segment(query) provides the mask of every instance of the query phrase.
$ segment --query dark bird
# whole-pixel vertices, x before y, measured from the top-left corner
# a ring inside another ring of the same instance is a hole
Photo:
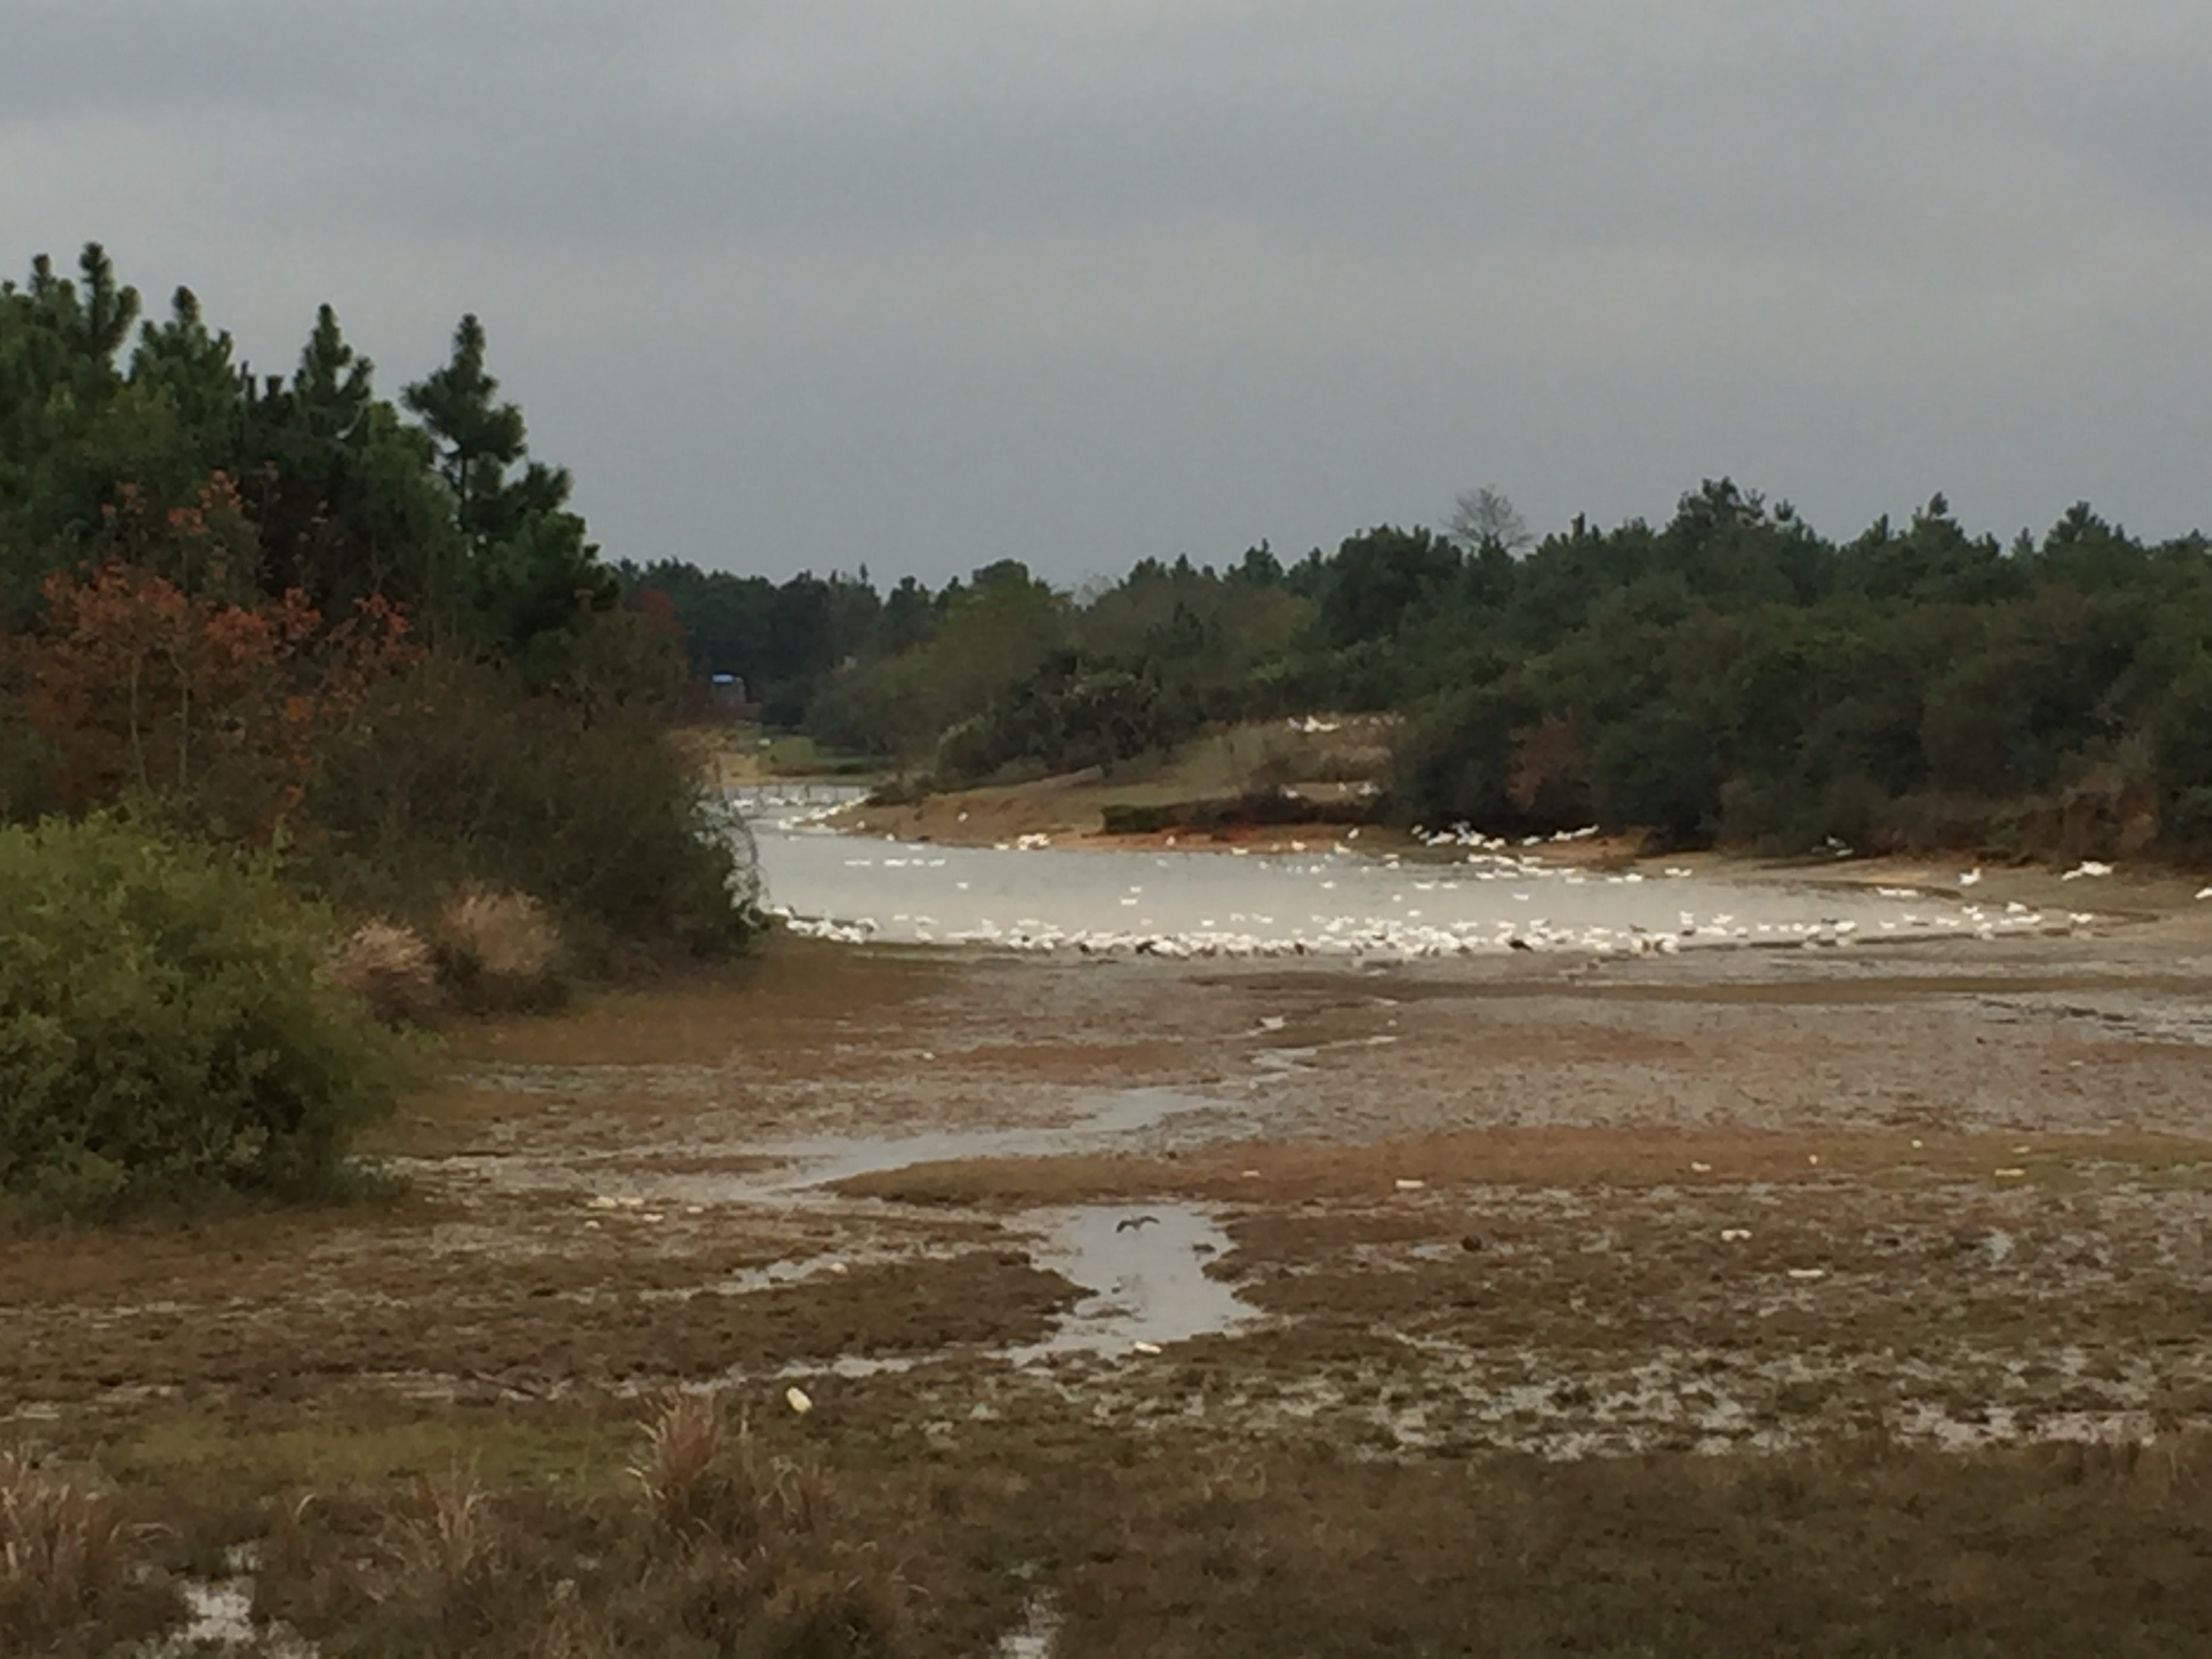
[[[1118,1222],[1115,1230],[1117,1233],[1139,1231],[1146,1224],[1157,1224],[1158,1217],[1150,1214],[1144,1214],[1123,1218]]]

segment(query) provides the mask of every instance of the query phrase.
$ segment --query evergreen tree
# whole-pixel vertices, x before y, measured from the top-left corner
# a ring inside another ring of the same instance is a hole
[[[419,417],[439,447],[439,469],[453,492],[461,528],[472,537],[483,535],[497,517],[506,468],[525,453],[526,426],[517,405],[495,401],[500,382],[485,370],[486,335],[477,318],[472,313],[463,317],[455,331],[452,357],[445,366],[402,390],[402,405]]]

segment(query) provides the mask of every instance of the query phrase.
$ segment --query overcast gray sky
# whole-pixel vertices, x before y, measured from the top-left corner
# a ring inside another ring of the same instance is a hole
[[[1701,477],[1732,474],[1843,536],[1943,489],[1971,527],[2040,530],[2078,497],[2152,536],[2212,522],[2212,5],[2189,0],[0,0],[0,264],[102,239],[154,309],[182,281],[262,369],[289,369],[319,301],[331,301],[388,393],[440,361],[461,311],[482,314],[498,373],[611,554],[786,574],[804,566],[942,578],[1004,556],[1070,582],[1153,555],[1224,562],[1263,537],[1290,555],[1378,521],[1438,523],[1460,489],[1497,483],[1540,531],[1571,516],[1662,518]]]

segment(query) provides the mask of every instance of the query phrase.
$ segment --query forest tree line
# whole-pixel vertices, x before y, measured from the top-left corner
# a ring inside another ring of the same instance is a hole
[[[530,453],[525,419],[487,368],[487,333],[474,315],[460,319],[447,359],[388,395],[325,305],[288,373],[255,374],[184,288],[153,318],[95,244],[67,276],[41,256],[23,283],[0,283],[0,824],[122,811],[159,833],[265,853],[299,885],[353,912],[422,916],[471,883],[514,890],[556,908],[571,939],[598,951],[727,948],[744,933],[727,838],[714,835],[690,767],[665,738],[684,672],[669,618],[623,605],[622,583],[569,504],[569,475]]]
[[[1017,562],[997,562],[933,592],[909,579],[880,593],[864,574],[771,582],[672,563],[623,572],[632,586],[667,594],[696,668],[744,674],[774,720],[899,763],[940,785],[1129,762],[1217,722],[1322,709],[1394,712],[1404,718],[1389,809],[1405,819],[1529,833],[1598,823],[1655,831],[1671,842],[1806,849],[1833,840],[1859,848],[2051,838],[2060,801],[2090,802],[2099,836],[2196,848],[2212,843],[2212,550],[2200,532],[2148,544],[2077,503],[2041,534],[2002,541],[1965,528],[1938,495],[1902,525],[1884,518],[1847,542],[1824,538],[1790,507],[1723,478],[1684,494],[1670,520],[1598,528],[1583,520],[1535,540],[1500,495],[1480,491],[1443,528],[1376,526],[1286,564],[1263,544],[1219,567],[1142,559],[1121,580],[1077,595],[1054,588]]]
[[[1960,526],[1943,500],[1834,542],[1783,504],[1721,479],[1686,493],[1666,523],[1573,524],[1536,540],[1486,491],[1443,528],[1376,526],[1287,562],[1263,544],[1218,565],[1141,559],[1117,580],[1069,593],[1008,559],[938,587],[840,574],[774,581],[680,562],[609,563],[570,505],[568,475],[531,454],[521,411],[499,396],[483,326],[463,318],[446,360],[389,396],[324,307],[288,374],[255,374],[185,289],[153,319],[95,246],[68,277],[40,258],[24,284],[0,284],[0,818],[149,801],[194,833],[286,847],[326,890],[398,904],[410,886],[495,877],[537,891],[557,888],[612,937],[712,933],[709,871],[693,869],[678,902],[650,869],[697,838],[675,772],[617,790],[584,781],[592,765],[672,766],[658,736],[686,671],[742,675],[769,720],[942,783],[1136,762],[1213,723],[1331,708],[1402,716],[1390,810],[1405,818],[1528,833],[1590,823],[1781,848],[1969,838],[2070,792],[2096,791],[2176,847],[2212,843],[2212,561],[2200,533],[2148,544],[2081,504],[2009,544]]]

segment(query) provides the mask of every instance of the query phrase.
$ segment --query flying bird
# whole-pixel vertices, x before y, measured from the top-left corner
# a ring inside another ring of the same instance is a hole
[[[1116,1224],[1115,1233],[1136,1231],[1146,1224],[1157,1224],[1159,1218],[1152,1214],[1144,1214],[1123,1218]]]

